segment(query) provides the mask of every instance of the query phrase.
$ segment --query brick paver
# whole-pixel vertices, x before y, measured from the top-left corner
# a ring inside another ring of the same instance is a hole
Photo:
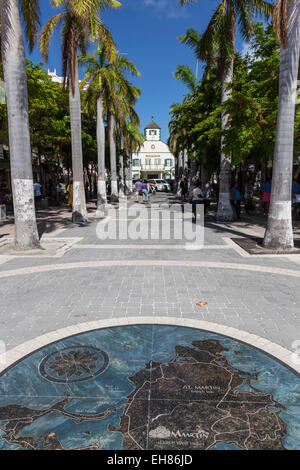
[[[300,265],[296,255],[285,257],[244,257],[226,243],[225,239],[250,233],[260,233],[262,229],[258,224],[251,226],[248,219],[244,222],[229,224],[218,224],[209,216],[205,231],[205,249],[193,252],[171,246],[180,245],[179,240],[156,241],[129,240],[99,241],[96,236],[96,220],[85,227],[78,227],[68,223],[66,230],[58,232],[57,237],[70,238],[79,237],[79,241],[61,258],[45,257],[24,257],[6,258],[0,266],[1,273],[17,269],[58,265],[61,269],[15,275],[0,278],[1,309],[0,318],[0,340],[4,341],[9,349],[43,334],[71,325],[89,321],[110,318],[148,316],[163,316],[198,319],[234,327],[266,338],[288,349],[292,349],[293,341],[300,339]],[[85,267],[69,269],[69,263],[86,263]],[[89,263],[105,261],[106,266],[89,266]],[[196,303],[201,300],[208,302],[205,307],[197,307]],[[164,202],[167,196],[158,195],[157,200]],[[146,249],[143,245],[160,245],[155,248]],[[299,272],[299,277],[289,275],[289,271]],[[233,269],[227,267],[233,263],[237,264]],[[55,228],[63,228],[64,224],[58,224]],[[223,263],[221,267],[213,267],[217,263]],[[4,225],[1,234],[7,233]],[[263,272],[265,266],[270,272]],[[285,270],[278,274],[278,268]],[[177,265],[167,264],[176,261]],[[155,261],[155,265],[148,264]]]

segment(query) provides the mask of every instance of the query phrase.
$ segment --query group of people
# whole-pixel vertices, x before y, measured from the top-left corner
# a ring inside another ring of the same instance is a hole
[[[234,182],[231,189],[230,200],[234,211],[236,215],[237,220],[240,220],[241,206],[242,195],[239,186],[238,182]],[[269,211],[271,192],[271,178],[267,177],[261,188],[261,206],[263,214],[267,215]],[[251,179],[249,179],[245,182],[244,193],[243,197],[245,205],[244,204],[245,211],[247,214],[255,209],[255,205],[253,201],[254,191],[252,185]]]
[[[152,193],[152,189],[151,185],[146,179],[142,180],[138,179],[135,183],[134,188],[136,196],[136,203],[140,203],[142,197],[142,203],[147,204],[149,204],[149,194]]]
[[[204,204],[205,214],[212,199],[213,186],[208,179],[207,183],[202,187],[201,182],[197,182],[191,194],[189,190],[188,179],[184,176],[182,176],[179,186],[180,195],[183,202],[187,200],[193,204],[193,213],[196,218],[196,204]],[[246,180],[244,187],[244,192],[241,191],[238,181],[233,182],[230,192],[230,201],[237,220],[240,220],[241,208],[241,202],[244,201],[244,209],[247,214],[255,210],[256,206],[254,203],[254,191],[251,178]],[[270,204],[272,183],[270,177],[267,177],[261,187],[261,211],[265,216],[268,215]],[[300,183],[294,178],[292,186],[292,201],[294,205],[300,204]]]

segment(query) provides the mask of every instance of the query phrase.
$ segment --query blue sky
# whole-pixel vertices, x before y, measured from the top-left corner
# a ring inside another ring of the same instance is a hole
[[[142,95],[137,104],[136,108],[141,120],[141,130],[151,121],[151,115],[162,129],[162,140],[166,140],[168,136],[169,109],[171,104],[180,101],[187,90],[184,85],[176,81],[173,74],[178,64],[188,64],[196,72],[196,61],[191,51],[185,46],[180,44],[177,37],[185,32],[188,27],[193,27],[199,31],[203,31],[207,25],[214,9],[219,2],[218,0],[203,0],[180,7],[179,0],[123,0],[123,5],[121,9],[108,11],[103,13],[103,20],[105,24],[111,31],[120,52],[128,54],[129,58],[134,62],[141,74],[140,78],[134,81],[142,90]],[[55,67],[59,75],[61,71],[61,57],[59,35],[55,33],[51,44],[48,67],[53,71]],[[50,5],[49,0],[41,0],[42,16],[42,26],[56,12]],[[38,49],[37,47],[29,57],[36,62],[42,61]],[[238,37],[237,48],[242,50],[243,44]]]

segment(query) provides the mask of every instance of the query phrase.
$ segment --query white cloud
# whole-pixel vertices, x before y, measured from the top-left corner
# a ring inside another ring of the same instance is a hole
[[[244,41],[241,48],[240,52],[243,58],[245,58],[247,54],[250,55],[251,58],[254,58],[254,54],[250,44],[249,42]]]
[[[250,54],[250,44],[247,42],[243,42],[240,53],[241,53],[242,57],[245,57],[249,52]]]
[[[138,2],[134,1],[134,7],[140,6],[145,7],[147,11],[157,16],[161,19],[170,18],[189,17],[188,13],[187,6],[181,7],[179,0],[138,0]]]

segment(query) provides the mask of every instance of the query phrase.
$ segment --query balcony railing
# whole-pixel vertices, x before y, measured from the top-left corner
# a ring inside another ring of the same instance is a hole
[[[149,171],[154,170],[165,170],[166,168],[170,169],[174,165],[170,164],[142,164],[134,165],[133,163],[133,167],[136,169],[149,170]]]
[[[165,166],[164,164],[149,164],[151,165],[146,164],[142,164],[142,169],[145,170],[164,170]]]

